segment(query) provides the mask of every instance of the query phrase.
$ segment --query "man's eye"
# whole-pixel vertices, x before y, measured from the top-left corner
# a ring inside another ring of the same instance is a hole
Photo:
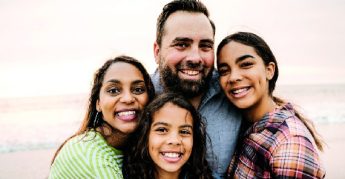
[[[212,50],[213,49],[213,45],[211,44],[201,44],[200,47],[202,50],[207,51]]]
[[[186,43],[177,43],[174,45],[178,48],[187,48],[188,46],[188,44]]]

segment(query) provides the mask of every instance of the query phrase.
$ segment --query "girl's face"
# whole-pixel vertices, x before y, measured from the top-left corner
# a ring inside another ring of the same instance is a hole
[[[273,78],[275,64],[272,62],[266,66],[263,61],[263,60],[255,51],[253,47],[249,46],[233,41],[224,46],[221,51],[218,57],[218,69],[220,76],[220,82],[221,86],[229,100],[240,109],[246,109],[258,106],[261,104],[265,104],[269,97],[270,99],[268,90],[269,80]]]
[[[167,103],[160,109],[153,114],[153,120],[150,128],[149,135],[148,143],[149,153],[155,165],[157,173],[160,176],[173,175],[178,176],[180,172],[182,167],[188,160],[191,154],[193,145],[193,119],[190,112],[171,103]]]
[[[102,112],[104,121],[105,121],[113,128],[125,134],[133,132],[137,126],[138,116],[139,113],[144,107],[148,102],[148,96],[147,89],[145,85],[144,78],[142,74],[134,65],[122,62],[116,62],[111,65],[106,72],[102,85],[96,107],[98,112]]]

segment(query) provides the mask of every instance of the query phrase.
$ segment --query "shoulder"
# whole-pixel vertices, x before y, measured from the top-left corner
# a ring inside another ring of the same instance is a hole
[[[282,144],[285,144],[297,138],[303,138],[307,141],[312,141],[311,135],[309,131],[300,119],[297,118],[291,104],[287,104],[271,113],[267,114],[262,120],[255,124],[253,128],[254,132],[248,136],[250,139],[263,146],[272,153]]]

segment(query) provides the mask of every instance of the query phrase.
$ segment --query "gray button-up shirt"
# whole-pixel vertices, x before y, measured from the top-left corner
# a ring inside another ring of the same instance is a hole
[[[202,98],[201,104],[199,106],[198,110],[202,117],[206,125],[206,131],[208,136],[210,140],[207,140],[207,159],[212,171],[213,178],[224,178],[232,156],[233,155],[241,123],[241,116],[234,106],[229,102],[227,98],[222,91],[220,86],[217,72],[213,72],[213,74],[210,86]],[[151,77],[157,94],[162,93],[164,89],[160,83],[159,73],[157,69]]]

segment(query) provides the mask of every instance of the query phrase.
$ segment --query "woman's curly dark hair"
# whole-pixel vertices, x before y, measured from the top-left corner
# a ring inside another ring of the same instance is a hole
[[[145,109],[143,114],[140,119],[138,127],[136,131],[129,136],[127,150],[124,150],[123,177],[129,179],[137,178],[146,179],[152,179],[155,175],[155,165],[150,156],[148,150],[148,139],[150,128],[153,121],[152,116],[167,103],[171,103],[189,111],[193,119],[193,146],[191,155],[186,164],[182,168],[179,178],[207,179],[212,178],[210,169],[206,160],[206,136],[205,127],[197,110],[182,96],[174,93],[163,93],[155,98]]]

